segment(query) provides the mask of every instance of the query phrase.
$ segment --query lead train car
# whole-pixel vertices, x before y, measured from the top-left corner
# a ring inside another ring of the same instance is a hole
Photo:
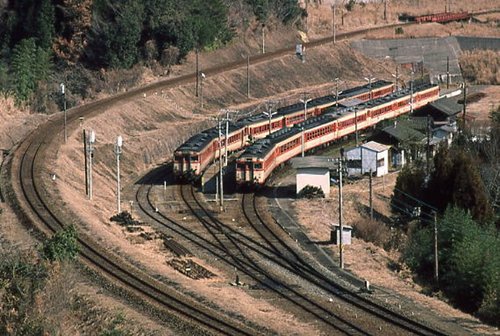
[[[211,128],[193,136],[174,151],[174,173],[178,176],[190,174],[200,175],[211,162],[219,156],[219,148],[222,148],[223,155],[225,150],[225,137],[223,133],[219,145],[219,131],[215,128]],[[228,147],[228,152],[239,150],[255,139],[263,138],[269,134],[269,120],[267,116],[260,114],[240,120],[235,123],[230,123]],[[277,113],[271,118],[271,133],[304,121],[304,103],[298,103],[277,109]],[[332,95],[312,99],[307,105],[306,117],[310,118],[320,115],[328,108],[335,105],[336,97]],[[340,93],[338,97],[338,104],[356,99],[360,101],[366,101],[370,99],[370,87],[369,84],[348,89]],[[380,80],[371,84],[371,98],[381,97],[393,92],[394,86],[391,82]]]
[[[333,107],[325,111],[324,115],[308,120],[293,127],[281,130],[255,142],[252,146],[247,147],[244,152],[236,161],[236,183],[241,184],[263,184],[275,167],[304,151],[329,143],[355,132],[357,118],[357,129],[360,130],[375,125],[381,120],[393,118],[410,111],[410,102],[412,95],[410,89],[405,89],[384,97],[350,108],[337,108]],[[439,97],[439,86],[426,84],[416,88],[413,94],[413,108],[417,108],[435,100]]]

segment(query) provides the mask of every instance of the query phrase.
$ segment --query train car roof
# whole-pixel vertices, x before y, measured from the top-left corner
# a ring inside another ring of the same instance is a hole
[[[180,151],[185,153],[188,152],[195,152],[199,151],[208,145],[214,139],[218,138],[219,133],[217,127],[213,127],[205,130],[200,133],[194,135],[185,142],[174,151],[179,152]],[[239,130],[244,126],[230,122],[229,123],[229,133]],[[225,124],[223,124],[222,130],[223,136],[225,133]]]
[[[357,87],[346,89],[339,94],[339,100],[343,99],[347,99],[354,96],[364,93],[369,92],[369,84],[365,84]],[[278,108],[276,116],[283,116],[300,111],[304,110],[304,103],[299,102],[294,104]],[[308,107],[314,107],[326,104],[335,102],[335,95],[327,95],[321,97],[315,98],[308,102]],[[244,119],[239,120],[238,123],[246,125],[260,121],[265,121],[269,117],[261,113]],[[375,89],[392,84],[392,82],[387,81],[383,80],[379,80],[372,83],[372,90]]]
[[[264,158],[274,147],[274,145],[301,132],[303,127],[304,131],[315,128],[321,125],[338,119],[357,110],[360,111],[378,106],[410,94],[410,88],[405,88],[407,89],[400,90],[389,95],[372,100],[353,107],[331,107],[326,110],[324,114],[307,120],[304,122],[299,123],[290,128],[284,128],[269,135],[265,138],[256,140],[251,146],[247,147],[240,157],[244,159],[253,157],[260,158]],[[415,87],[415,91],[421,91],[436,86],[431,84],[423,84]]]

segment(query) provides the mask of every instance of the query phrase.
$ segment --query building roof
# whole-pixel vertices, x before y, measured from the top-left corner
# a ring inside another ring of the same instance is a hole
[[[462,105],[457,103],[456,100],[448,98],[442,98],[429,104],[432,107],[442,113],[448,116],[454,116],[461,112],[463,110],[463,106]]]
[[[396,126],[390,126],[383,129],[383,131],[391,136],[400,142],[419,142],[426,138],[425,134],[417,130],[407,126],[402,125],[398,123]]]
[[[381,152],[385,151],[389,149],[389,146],[384,145],[374,141],[371,141],[361,145],[361,147],[377,152]]]
[[[317,168],[332,169],[337,168],[338,165],[337,161],[329,157],[323,156],[309,156],[307,157],[297,157],[291,159],[292,167],[296,169],[311,168]]]

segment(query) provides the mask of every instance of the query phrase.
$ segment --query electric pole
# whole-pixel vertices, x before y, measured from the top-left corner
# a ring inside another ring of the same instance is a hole
[[[89,166],[88,169],[88,182],[89,186],[88,191],[88,196],[89,200],[92,200],[93,196],[93,179],[92,175],[93,169],[93,158],[94,144],[96,139],[94,130],[90,130],[90,132],[87,143],[87,153]]]
[[[384,21],[387,21],[387,0],[384,0]]]
[[[430,176],[430,156],[431,158],[430,150],[431,130],[431,120],[430,115],[427,115],[427,142],[426,169],[426,178],[428,179]]]
[[[367,77],[365,77],[365,80],[368,81],[369,93],[369,100],[372,100],[373,99],[372,90],[372,81],[376,79],[370,75],[367,79]]]
[[[305,98],[298,100],[304,104],[304,121],[307,120],[307,104],[313,99],[309,98],[308,100],[307,95],[309,95],[305,92],[303,93],[304,97]]]
[[[84,156],[85,176],[85,192],[88,197],[89,194],[88,173],[88,160],[87,141],[87,136],[85,128],[83,131],[83,136],[84,152]]]
[[[466,121],[466,117],[467,99],[467,95],[466,90],[467,92],[467,86],[465,81],[464,79],[463,86],[463,129],[465,130]]]
[[[305,148],[304,137],[304,127],[301,127],[301,156],[304,157]]]
[[[336,41],[336,5],[335,0],[332,6],[333,18],[332,22],[333,38],[333,42],[335,45]]]
[[[397,63],[396,66],[396,73],[391,75],[395,78],[395,88],[396,92],[399,91],[399,68]]]
[[[65,84],[61,82],[60,87],[61,93],[63,98],[63,102],[64,120],[64,141],[66,144],[67,140],[67,118],[66,105],[65,88]]]
[[[436,212],[433,213],[434,233],[434,249],[435,265],[434,274],[437,285],[439,282],[439,273],[438,254],[438,239],[437,220],[437,216]]]
[[[269,136],[272,132],[272,116],[276,114],[277,112],[278,111],[273,112],[272,110],[273,110],[275,103],[274,101],[266,101],[267,113],[266,111],[262,112],[267,116],[268,116],[269,124]]]
[[[357,111],[357,107],[354,107],[355,121],[355,138],[356,148],[358,145],[358,128]]]
[[[339,91],[339,79],[338,77],[334,79],[335,85],[335,107],[338,107],[338,100],[339,94],[343,93],[341,92],[343,91]]]
[[[220,212],[224,211],[223,198],[224,200],[223,193],[223,176],[222,155],[222,121],[220,118],[218,121],[219,142],[219,182],[220,184],[219,189],[220,193],[219,197],[220,203]]]
[[[372,169],[370,169],[369,178],[369,197],[370,215],[370,220],[373,221],[373,193],[372,176]]]
[[[195,96],[198,97],[199,95],[199,75],[200,77],[199,68],[199,52],[198,48],[195,49],[196,63],[196,83]]]
[[[449,63],[449,56],[447,56],[447,74],[446,85],[447,89],[449,89],[450,81]]]
[[[413,89],[414,83],[414,71],[412,70],[411,74],[410,91],[410,114],[414,113],[413,112],[413,95],[414,87]]]
[[[247,55],[247,87],[247,98],[250,98],[250,74],[249,69],[250,61],[250,57],[251,56]]]
[[[340,232],[339,237],[339,248],[340,264],[340,268],[342,269],[344,268],[343,249],[343,231],[342,210],[342,202],[343,204],[342,197],[342,169],[343,171],[342,164],[342,157],[340,157],[339,162],[339,228]]]
[[[204,80],[206,77],[204,73],[202,71],[200,74],[200,86],[199,90],[200,96],[200,106],[202,110],[203,108],[203,84]]]
[[[120,156],[122,152],[122,148],[123,140],[121,135],[117,137],[117,138],[115,146],[115,150],[117,166],[117,208],[118,214],[121,213],[121,197],[120,176]]]
[[[265,52],[265,25],[263,22],[262,27],[262,54],[266,53]]]

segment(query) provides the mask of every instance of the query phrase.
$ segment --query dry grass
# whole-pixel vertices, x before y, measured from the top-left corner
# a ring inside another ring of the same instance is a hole
[[[464,77],[469,81],[475,84],[481,84],[496,85],[500,84],[500,52],[489,50],[478,50],[476,51],[464,51],[460,58],[460,62],[463,72]]]

